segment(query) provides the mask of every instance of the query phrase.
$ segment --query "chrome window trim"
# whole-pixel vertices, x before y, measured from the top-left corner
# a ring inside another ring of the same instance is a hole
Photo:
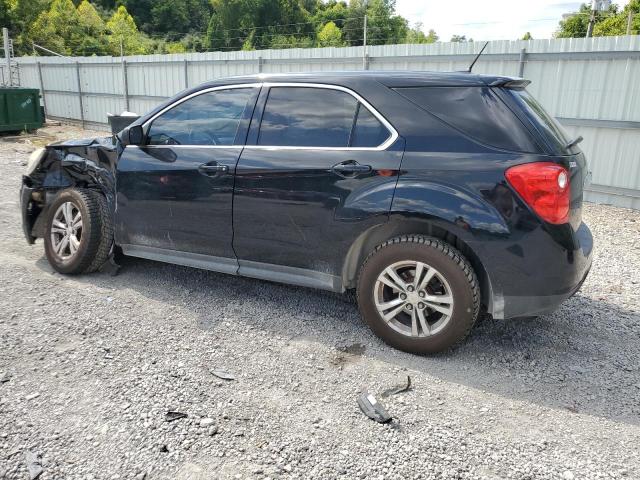
[[[176,149],[183,149],[187,148],[192,149],[196,148],[201,149],[243,149],[245,145],[185,145],[180,144],[176,145],[127,145],[126,148],[147,149],[167,148]]]
[[[398,133],[391,123],[360,95],[349,88],[337,85],[305,82],[262,82],[260,83],[253,83],[218,86],[200,90],[178,100],[157,113],[142,125],[146,132],[152,122],[161,115],[193,97],[216,91],[232,89],[247,88],[297,87],[310,88],[317,88],[342,91],[352,96],[373,114],[386,128],[390,135],[382,144],[376,147],[336,147],[292,146],[246,145],[146,145],[142,146],[132,145],[126,147],[145,148],[205,148],[209,149],[224,148],[243,148],[259,150],[310,150],[333,151],[384,151],[396,142],[399,137]]]
[[[278,146],[256,145],[247,145],[244,147],[248,149],[271,150],[311,150],[334,151],[384,151],[398,139],[399,135],[390,122],[376,110],[373,106],[357,93],[350,89],[339,85],[315,83],[295,82],[265,82],[261,85],[266,88],[289,87],[316,88],[342,91],[352,96],[366,108],[380,121],[390,134],[388,138],[380,145],[376,147],[331,147],[309,146]],[[265,109],[267,104],[265,102]]]

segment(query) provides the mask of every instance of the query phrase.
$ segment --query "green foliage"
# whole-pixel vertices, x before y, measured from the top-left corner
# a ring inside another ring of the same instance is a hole
[[[451,39],[450,42],[457,43],[464,43],[469,41],[473,41],[470,39],[468,41],[465,35],[460,35],[454,34]]]
[[[249,50],[271,48],[309,48],[319,46],[357,46],[363,43],[365,14],[368,20],[367,44],[374,45],[401,43],[431,43],[439,40],[434,30],[427,32],[419,24],[410,29],[407,20],[395,13],[395,0],[0,0],[0,23],[10,26],[18,54],[31,54],[33,41],[59,53],[69,55],[120,55],[122,47],[125,54],[162,53],[178,53],[194,51],[210,51]]]
[[[11,15],[9,0],[0,0],[0,25],[8,28],[12,30],[12,13]]]
[[[406,39],[406,43],[413,44],[424,44],[435,43],[439,38],[436,33],[433,29],[429,30],[428,34],[425,34],[423,30],[423,24],[419,22],[413,27],[408,30]]]
[[[526,32],[524,36],[523,35],[522,40],[528,41],[529,40],[533,40],[533,38],[530,32]]]
[[[317,43],[319,47],[339,47],[344,45],[342,38],[342,31],[338,28],[334,22],[327,22],[323,27],[318,33],[317,38]]]
[[[596,12],[594,25],[593,36],[618,35],[625,35],[627,22],[627,14],[630,8],[640,12],[640,0],[632,0],[622,12],[618,12],[618,6],[613,3],[607,11],[600,12]],[[559,28],[554,35],[557,38],[573,38],[586,37],[589,23],[591,16],[591,8],[590,4],[582,4],[577,14],[568,17],[560,21]]]
[[[631,27],[631,34],[636,35],[640,34],[640,0],[633,0],[628,3],[622,11],[608,17],[596,24],[594,28],[594,36],[603,36],[626,35],[629,16],[630,12],[632,16]]]
[[[80,25],[80,18],[75,6],[71,0],[53,0],[48,10],[41,13],[33,24],[30,29],[30,37],[36,43],[44,47],[62,54],[69,55],[73,53],[75,47],[80,44],[84,37],[82,29]]]
[[[149,49],[144,38],[139,32],[133,18],[124,6],[120,6],[109,20],[106,25],[110,33],[108,39],[110,51],[112,55],[120,55],[122,51],[126,55],[147,54]]]

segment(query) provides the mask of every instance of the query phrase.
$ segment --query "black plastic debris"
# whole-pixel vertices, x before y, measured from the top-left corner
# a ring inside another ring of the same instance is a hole
[[[373,395],[367,392],[363,392],[358,396],[357,402],[362,412],[371,419],[379,423],[386,423],[391,422],[392,418],[385,409],[376,399]]]
[[[189,416],[185,413],[174,411],[168,411],[165,415],[165,420],[168,422],[176,421],[177,420],[188,417]]]
[[[410,390],[412,385],[410,376],[407,376],[407,381],[406,385],[402,385],[394,387],[391,388],[384,391],[381,396],[384,398],[391,397],[389,396],[395,395],[406,392]]]
[[[30,480],[35,480],[43,473],[43,469],[41,463],[41,456],[28,450],[25,453],[25,460]]]
[[[229,381],[235,380],[235,376],[232,373],[221,370],[213,370],[212,369],[211,374],[221,379]]]

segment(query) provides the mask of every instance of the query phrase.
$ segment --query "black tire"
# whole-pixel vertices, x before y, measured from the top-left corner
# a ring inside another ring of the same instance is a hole
[[[89,190],[72,188],[60,192],[50,205],[47,213],[46,230],[44,239],[46,256],[52,267],[57,271],[64,274],[76,274],[87,273],[95,271],[107,260],[109,253],[113,236],[112,224],[106,200],[100,193]],[[54,251],[52,236],[52,230],[55,216],[61,206],[68,202],[80,212],[82,220],[79,243],[76,251],[65,258]]]
[[[418,235],[408,235],[394,238],[377,247],[366,259],[359,272],[357,291],[359,309],[363,318],[377,336],[391,346],[410,353],[425,354],[441,352],[450,348],[462,341],[468,334],[477,319],[480,303],[480,292],[476,275],[470,264],[459,251],[447,243],[435,238]],[[418,261],[433,267],[442,275],[450,287],[453,304],[450,318],[439,331],[428,336],[418,337],[409,336],[394,330],[382,317],[375,306],[374,293],[375,285],[379,275],[389,266],[402,261]]]

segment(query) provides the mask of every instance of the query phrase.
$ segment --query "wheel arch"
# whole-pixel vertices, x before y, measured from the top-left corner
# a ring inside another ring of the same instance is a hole
[[[460,251],[467,259],[474,269],[480,285],[482,306],[489,312],[493,311],[493,293],[490,279],[486,269],[478,255],[464,239],[465,233],[460,231],[458,227],[442,220],[431,217],[421,216],[415,216],[409,217],[392,215],[388,222],[374,226],[361,234],[352,244],[345,258],[342,273],[342,280],[344,289],[349,290],[356,287],[359,270],[369,254],[379,245],[397,236],[415,234],[430,236],[446,242]]]

